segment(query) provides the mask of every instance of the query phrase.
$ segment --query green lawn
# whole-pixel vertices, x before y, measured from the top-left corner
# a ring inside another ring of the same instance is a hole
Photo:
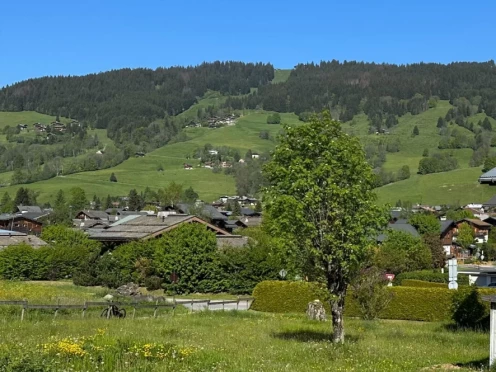
[[[455,332],[445,329],[443,324],[400,321],[384,321],[370,322],[346,319],[347,342],[343,345],[335,345],[329,342],[330,324],[308,321],[303,316],[266,314],[246,312],[204,312],[190,314],[184,313],[173,316],[165,313],[158,318],[114,319],[108,320],[94,317],[87,319],[60,314],[56,322],[49,317],[21,322],[11,316],[2,318],[2,338],[0,342],[0,363],[18,365],[18,370],[27,370],[28,362],[39,367],[36,371],[50,370],[56,366],[57,370],[144,371],[204,371],[209,370],[224,371],[420,371],[442,370],[441,366],[462,371],[476,371],[488,361],[489,339],[487,334],[467,331]],[[168,350],[161,355],[158,351],[161,347]],[[6,362],[2,357],[7,355],[11,359]]]

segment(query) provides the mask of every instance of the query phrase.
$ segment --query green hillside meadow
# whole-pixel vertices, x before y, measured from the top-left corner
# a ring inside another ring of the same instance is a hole
[[[214,129],[206,128],[185,128],[188,141],[172,143],[149,153],[143,158],[131,158],[116,167],[97,171],[77,173],[31,184],[25,186],[40,192],[40,202],[53,200],[58,189],[68,190],[73,187],[82,187],[88,196],[127,195],[130,189],[142,190],[148,186],[155,189],[162,187],[173,181],[195,189],[203,200],[212,201],[222,194],[236,194],[234,178],[221,173],[215,174],[209,169],[199,168],[199,161],[190,158],[194,150],[207,144],[237,148],[243,156],[249,149],[256,152],[270,151],[275,145],[275,138],[283,126],[266,124],[267,112],[245,111],[235,126]],[[490,186],[478,184],[477,180],[482,168],[469,168],[468,164],[472,153],[472,149],[437,150],[440,138],[436,124],[439,117],[444,117],[452,106],[446,101],[439,101],[437,106],[417,115],[406,114],[399,119],[399,124],[387,135],[368,134],[368,121],[364,114],[357,115],[352,121],[343,124],[344,131],[359,137],[362,143],[400,139],[400,153],[388,153],[384,169],[395,172],[404,165],[409,165],[412,175],[410,179],[387,185],[377,189],[379,201],[392,204],[399,200],[432,204],[480,202],[489,199],[496,191]],[[439,151],[451,151],[458,160],[460,168],[454,171],[421,176],[416,174],[422,153],[426,148],[432,153]],[[54,117],[32,112],[0,112],[0,128],[21,123],[50,122]],[[180,115],[186,118],[195,118],[198,109],[213,105],[221,105],[226,98],[214,92],[208,92],[203,99]],[[102,144],[113,146],[113,142],[106,135],[105,130],[92,130],[88,133],[97,134]],[[302,125],[295,114],[281,114],[283,124]],[[276,70],[274,82],[284,81],[289,77],[289,70]],[[7,184],[12,176],[12,172],[0,173],[0,184]],[[259,135],[262,130],[270,131],[270,140],[260,139]],[[20,185],[2,188],[13,196]],[[486,117],[483,113],[472,117],[474,124]],[[183,163],[193,164],[194,170],[183,170]],[[115,173],[118,182],[113,184],[109,181],[111,173]],[[414,126],[419,128],[419,136],[411,136]],[[473,135],[467,129],[457,126],[460,131]],[[496,121],[490,118],[495,129]],[[157,170],[161,165],[165,171]]]

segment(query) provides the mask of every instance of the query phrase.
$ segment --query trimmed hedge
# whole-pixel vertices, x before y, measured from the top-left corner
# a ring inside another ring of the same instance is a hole
[[[406,287],[428,288],[448,288],[448,285],[445,283],[430,282],[426,281],[411,279],[405,279],[401,281],[401,286]]]
[[[454,294],[468,295],[469,291],[453,291],[446,288],[404,287],[390,287],[393,297],[390,304],[378,317],[382,319],[412,320],[419,321],[450,321],[452,317],[452,307]],[[327,301],[323,300],[325,296],[319,290],[317,284],[302,282],[276,281],[265,281],[258,284],[253,291],[254,302],[251,309],[259,311],[281,313],[304,313],[309,302],[318,299],[324,303],[327,311],[330,311]],[[345,315],[352,317],[360,316],[357,305],[349,292],[345,304]],[[495,289],[477,289],[481,295],[496,294]],[[489,307],[488,303],[483,303],[488,312]]]
[[[426,270],[421,271],[406,272],[400,274],[395,277],[394,282],[395,285],[403,285],[403,281],[406,279],[419,280],[428,282],[441,283],[449,283],[449,276],[448,272],[442,273],[438,271]],[[469,284],[467,275],[458,275],[458,285],[467,285]]]
[[[256,285],[253,291],[253,296],[255,299],[250,309],[264,312],[285,313],[305,313],[308,303],[317,299],[324,303],[327,312],[330,312],[328,301],[325,301],[324,296],[320,293],[319,288],[315,283],[284,281],[263,281]]]

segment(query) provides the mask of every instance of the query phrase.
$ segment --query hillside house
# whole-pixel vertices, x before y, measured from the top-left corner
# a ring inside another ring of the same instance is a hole
[[[75,219],[82,220],[99,220],[108,221],[109,219],[109,213],[108,215],[105,211],[91,210],[81,210],[76,214]]]
[[[58,122],[52,122],[51,124],[51,128],[53,132],[65,132],[66,130],[67,129],[65,124]]]
[[[18,124],[18,128],[22,131],[28,129],[28,125],[26,124]]]
[[[496,168],[494,168],[486,172],[479,177],[478,182],[481,184],[488,184],[492,185],[496,184]]]
[[[463,223],[467,223],[473,229],[475,236],[475,242],[479,244],[487,243],[489,234],[489,230],[491,229],[492,225],[486,222],[476,219],[472,219],[466,218],[456,222],[456,226],[454,238],[458,234],[458,230]]]
[[[184,169],[187,170],[192,170],[193,168],[193,166],[189,164],[184,163],[183,166]]]
[[[454,240],[453,239],[456,228],[456,223],[452,220],[442,220],[440,224],[440,237],[443,247],[444,251],[446,255],[454,255],[456,252],[456,248],[454,244]]]
[[[23,215],[13,214],[2,214],[0,217],[0,229],[9,230],[24,233],[30,235],[40,235],[42,231],[42,226],[43,224],[39,221],[29,218]]]
[[[260,155],[257,153],[252,153],[252,159],[259,159]]]
[[[143,152],[136,152],[135,155],[135,157],[144,157],[145,155],[145,153]]]
[[[208,151],[209,155],[218,155],[218,151],[216,150],[210,150]]]

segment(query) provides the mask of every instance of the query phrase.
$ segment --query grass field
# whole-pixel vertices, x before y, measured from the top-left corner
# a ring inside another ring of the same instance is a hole
[[[347,335],[345,345],[335,345],[329,342],[330,324],[309,321],[299,315],[277,315],[246,312],[204,312],[198,313],[165,314],[156,319],[150,318],[123,319],[70,318],[61,314],[55,322],[51,318],[20,321],[9,316],[0,318],[2,333],[0,344],[0,369],[3,363],[18,367],[17,371],[31,371],[26,367],[37,366],[36,371],[61,370],[84,371],[207,371],[386,371],[427,371],[455,369],[461,371],[479,371],[488,361],[489,341],[488,334],[468,331],[456,332],[448,330],[440,323],[424,323],[401,321],[386,321],[368,322],[351,319],[345,320]]]

